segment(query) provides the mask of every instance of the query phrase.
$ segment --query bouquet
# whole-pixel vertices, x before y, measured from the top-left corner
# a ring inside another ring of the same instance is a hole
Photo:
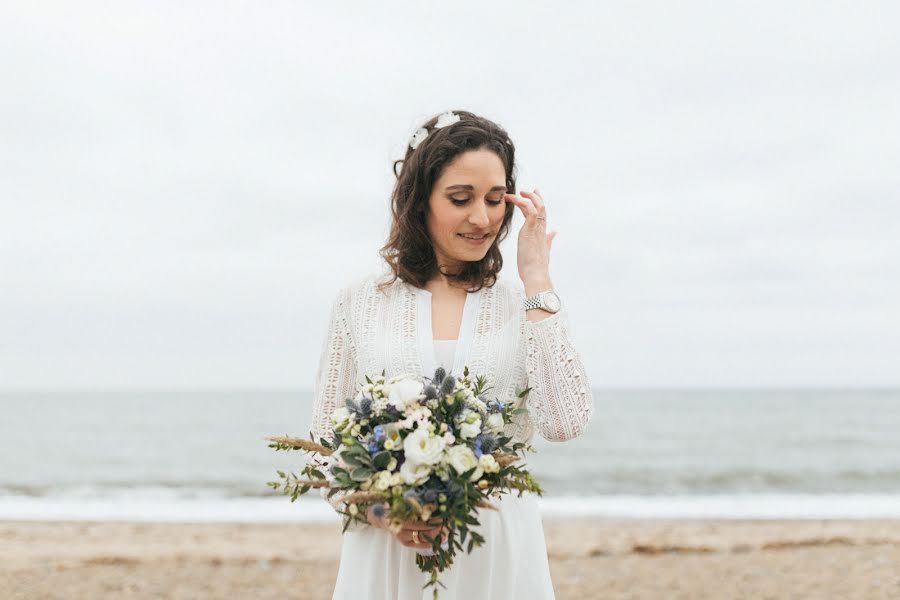
[[[318,456],[332,476],[328,478],[311,460],[298,475],[277,471],[281,481],[270,481],[267,485],[290,496],[292,501],[314,488],[329,488],[328,498],[342,491],[344,532],[354,520],[368,525],[367,512],[371,506],[378,517],[384,516],[388,529],[397,534],[405,521],[439,517],[448,534],[444,544],[439,537],[423,536],[433,547],[416,552],[417,566],[431,577],[424,587],[434,586],[434,598],[438,598],[438,574],[451,566],[457,550],[463,550],[468,536],[467,553],[484,542],[484,537],[477,532],[479,508],[498,510],[488,499],[517,490],[520,497],[526,490],[542,495],[542,488],[529,472],[517,463],[526,450],[534,452],[533,446],[520,442],[510,445],[511,438],[503,433],[515,414],[528,410],[487,396],[486,378],[479,375],[472,379],[467,366],[458,379],[438,367],[433,378],[401,375],[385,379],[384,372],[360,387],[355,398],[347,400],[331,414],[332,436],[308,440],[284,436],[266,438],[276,450],[301,450]],[[524,398],[532,388],[516,389],[517,398]]]

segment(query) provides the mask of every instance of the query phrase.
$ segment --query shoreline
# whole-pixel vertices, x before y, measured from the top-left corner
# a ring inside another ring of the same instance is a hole
[[[662,519],[544,518],[543,523],[557,599],[696,598],[900,598],[900,519]],[[76,521],[0,521],[0,598],[17,598],[330,598],[340,554],[341,526],[339,522],[240,523],[234,522],[179,523]]]

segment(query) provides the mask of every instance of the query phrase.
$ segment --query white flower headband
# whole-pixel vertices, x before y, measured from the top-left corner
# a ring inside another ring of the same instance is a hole
[[[448,110],[446,113],[439,115],[438,119],[434,126],[436,129],[448,126],[461,120],[460,116]],[[409,145],[415,150],[428,135],[428,130],[424,127],[418,129],[414,134]]]

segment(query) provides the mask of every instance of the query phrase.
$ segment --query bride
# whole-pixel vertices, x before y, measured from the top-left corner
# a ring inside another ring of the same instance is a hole
[[[354,395],[367,374],[432,374],[439,365],[452,374],[461,373],[464,366],[487,377],[492,397],[530,409],[517,415],[505,432],[515,442],[529,442],[536,431],[549,441],[566,441],[583,432],[593,414],[593,397],[584,364],[570,337],[567,308],[553,289],[549,271],[549,252],[556,232],[546,233],[546,204],[538,190],[516,194],[515,148],[504,129],[490,120],[466,111],[449,111],[426,121],[413,136],[403,158],[393,164],[397,179],[392,195],[392,223],[388,241],[379,252],[388,266],[384,274],[372,274],[342,287],[334,298],[317,372],[312,419],[314,438],[331,436],[329,414]],[[450,569],[441,574],[440,599],[546,600],[554,597],[541,518],[535,498],[528,492],[506,494],[492,500],[498,511],[480,510],[478,517],[485,542],[470,553],[459,550]],[[447,536],[440,520],[407,522],[395,535],[385,528],[383,506],[373,506],[367,516],[371,526],[352,524],[344,533],[333,600],[418,600],[431,597],[432,591],[422,589],[429,577],[416,566],[415,553],[430,546],[425,537]],[[503,262],[499,245],[507,235],[517,206],[526,220],[518,235],[517,258],[520,284],[498,279]],[[337,510],[341,505],[341,493],[328,498],[325,488],[321,493]],[[518,399],[515,390],[532,387],[525,399]]]

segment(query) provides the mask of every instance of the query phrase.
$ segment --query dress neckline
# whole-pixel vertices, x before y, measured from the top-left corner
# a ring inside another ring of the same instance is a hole
[[[478,314],[480,310],[484,287],[476,291],[467,291],[458,338],[454,340],[436,340],[433,335],[432,318],[432,293],[424,288],[420,288],[404,282],[408,289],[415,293],[417,304],[416,336],[418,341],[418,358],[424,375],[430,377],[436,369],[435,342],[456,342],[454,350],[451,373],[462,374],[463,369],[467,364],[474,337]]]

